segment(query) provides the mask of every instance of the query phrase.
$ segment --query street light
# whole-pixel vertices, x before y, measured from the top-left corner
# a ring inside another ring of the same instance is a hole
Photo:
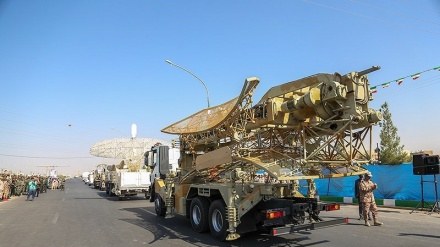
[[[193,76],[200,81],[203,85],[206,91],[207,97],[208,108],[210,108],[209,94],[208,89],[204,82],[198,77],[190,71],[176,64],[175,64],[169,60],[164,60],[168,63],[185,71]]]

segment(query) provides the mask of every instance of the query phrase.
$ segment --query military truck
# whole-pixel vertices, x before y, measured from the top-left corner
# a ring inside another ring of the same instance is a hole
[[[147,169],[137,167],[140,164],[134,165],[136,168],[131,167],[126,165],[125,161],[121,161],[121,163],[117,166],[114,165],[108,168],[106,183],[106,193],[112,196],[114,195],[118,196],[118,199],[121,200],[125,198],[139,194],[144,194],[147,200],[149,198],[150,180],[150,173]]]
[[[366,74],[379,69],[378,66],[359,72],[351,72],[346,75],[322,73],[271,87],[254,106],[252,96],[260,80],[255,77],[247,78],[239,96],[220,105],[202,110],[176,123],[164,128],[162,132],[179,136],[180,159],[178,171],[171,170],[166,159],[158,159],[156,166],[164,165],[159,169],[161,176],[154,180],[154,203],[156,214],[168,218],[177,214],[188,217],[195,232],[211,232],[212,237],[220,241],[238,239],[242,233],[260,230],[276,235],[287,234],[303,229],[309,229],[347,222],[344,218],[326,221],[319,215],[321,211],[339,210],[339,204],[318,202],[314,180],[360,175],[367,172],[366,166],[372,162],[372,126],[382,119],[381,112],[367,107],[373,97]],[[167,152],[165,148],[157,151]]]
[[[102,184],[104,179],[105,173],[104,175],[104,170],[107,165],[103,164],[98,164],[100,165],[97,165],[95,170],[92,172],[94,172],[93,177],[94,177],[93,181],[93,185],[95,189],[101,189],[106,187]]]
[[[174,140],[172,146],[163,145],[160,143],[155,144],[151,149],[144,154],[145,158],[145,165],[149,167],[151,171],[150,178],[150,187],[146,197],[150,199],[150,202],[154,202],[154,181],[157,179],[165,179],[165,175],[171,172],[176,173],[178,169],[178,161],[180,157],[180,149],[175,146]]]

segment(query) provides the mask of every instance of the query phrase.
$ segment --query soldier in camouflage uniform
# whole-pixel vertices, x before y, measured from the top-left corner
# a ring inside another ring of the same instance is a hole
[[[11,178],[10,188],[11,192],[10,191],[11,195],[12,196],[16,196],[16,177],[14,174]]]
[[[22,176],[20,176],[17,178],[16,185],[16,194],[17,196],[21,196],[23,192],[24,188],[23,189],[24,185],[24,181]]]
[[[3,200],[8,200],[10,197],[10,183],[8,179],[6,178],[3,180],[4,184],[4,189],[3,196]]]
[[[368,220],[368,211],[371,211],[373,216],[374,224],[375,226],[379,226],[384,224],[383,223],[378,221],[378,209],[375,200],[373,192],[378,187],[376,183],[374,183],[370,180],[372,176],[371,172],[368,172],[365,176],[363,180],[362,179],[359,186],[360,192],[360,200],[362,201],[363,205],[363,217],[365,221],[365,226],[370,226],[370,224]]]
[[[3,178],[4,177],[0,176],[0,201],[4,200],[3,199],[4,185]]]
[[[23,186],[22,194],[25,195],[27,195],[28,191],[28,185],[31,180],[29,177],[25,177],[24,179]]]
[[[36,186],[36,191],[35,196],[38,197],[39,197],[39,196],[41,189],[41,181],[40,177],[36,177],[35,182],[37,183]]]
[[[46,193],[47,191],[47,179],[46,177],[42,177],[40,180],[41,182],[41,193]]]

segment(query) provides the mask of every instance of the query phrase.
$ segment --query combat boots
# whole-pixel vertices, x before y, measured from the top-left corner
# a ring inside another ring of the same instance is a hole
[[[370,226],[370,224],[368,220],[365,220],[365,224],[364,225],[368,227]]]
[[[374,224],[375,226],[379,226],[383,225],[383,223],[376,220],[374,220]]]

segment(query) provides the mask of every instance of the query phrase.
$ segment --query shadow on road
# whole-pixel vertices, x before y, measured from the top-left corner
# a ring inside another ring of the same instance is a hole
[[[421,237],[434,238],[439,238],[440,240],[440,236],[436,235],[421,234],[407,233],[400,233],[399,236],[417,236]]]
[[[148,244],[152,244],[157,241],[165,239],[179,239],[196,246],[250,246],[254,247],[265,246],[312,246],[326,243],[327,241],[320,241],[304,244],[300,243],[303,241],[310,241],[309,236],[303,236],[311,233],[309,232],[304,232],[284,236],[289,236],[288,238],[277,236],[271,236],[255,232],[245,234],[235,241],[229,242],[219,242],[213,239],[209,233],[197,233],[192,228],[189,220],[182,216],[178,216],[168,219],[156,216],[153,209],[144,207],[145,208],[126,208],[120,209],[130,212],[135,213],[140,219],[119,219],[122,221],[144,228],[154,235],[154,239]],[[288,239],[294,237],[294,239]]]
[[[111,196],[104,191],[101,191],[97,190],[96,194],[102,199],[106,199],[110,201],[120,201],[119,197],[115,195],[113,196]],[[121,200],[127,201],[128,200],[133,201],[142,200],[146,201],[145,196],[142,194],[138,194],[138,195],[126,197],[122,197]]]

